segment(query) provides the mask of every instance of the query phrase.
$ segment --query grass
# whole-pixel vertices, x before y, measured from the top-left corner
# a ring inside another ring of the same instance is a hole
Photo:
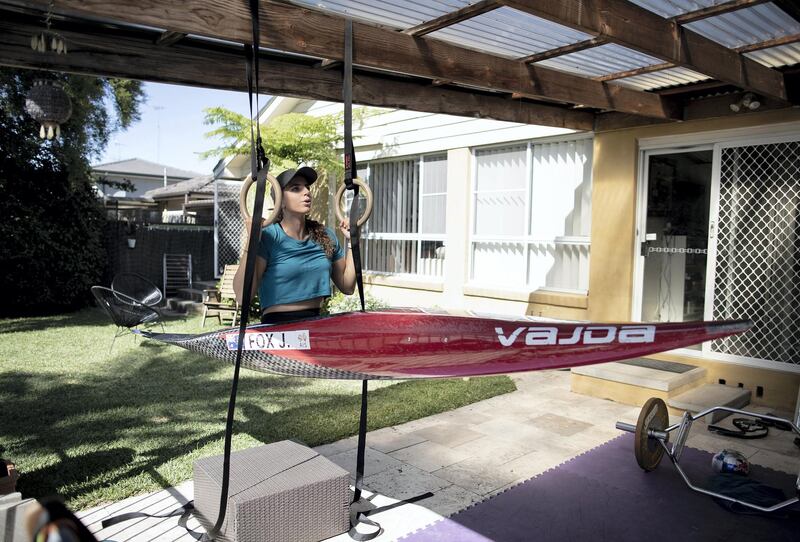
[[[0,456],[14,460],[22,474],[17,487],[25,496],[40,497],[55,494],[63,496],[71,507],[80,509],[175,485],[192,477],[192,462],[198,458],[222,453],[225,418],[233,366],[178,348],[126,335],[118,339],[111,354],[108,350],[115,329],[98,309],[88,309],[74,313],[49,317],[0,320]],[[361,382],[303,379],[244,370],[241,374],[233,443],[235,450],[293,437],[312,446],[334,441],[357,433]],[[514,390],[514,384],[507,376],[468,379],[409,381],[394,384],[370,383],[370,430],[402,423]],[[199,318],[168,320],[167,331],[199,332]]]

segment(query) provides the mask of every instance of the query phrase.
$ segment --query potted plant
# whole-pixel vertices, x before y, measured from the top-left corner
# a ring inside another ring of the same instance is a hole
[[[129,249],[134,249],[136,245],[136,231],[137,227],[135,222],[131,221],[127,221],[126,226],[127,244]]]

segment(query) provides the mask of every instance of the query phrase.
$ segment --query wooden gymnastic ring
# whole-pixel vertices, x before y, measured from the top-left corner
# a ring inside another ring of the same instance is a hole
[[[373,209],[373,194],[367,183],[359,178],[354,178],[352,182],[359,187],[359,192],[364,194],[366,201],[366,209],[362,216],[358,219],[357,224],[360,228],[369,218]],[[341,210],[341,200],[346,188],[346,184],[341,184],[334,198],[335,206],[335,213],[338,221],[340,222],[346,219],[345,218]]]
[[[273,223],[277,218],[280,212],[282,199],[282,190],[279,183],[275,177],[268,173],[267,180],[271,185],[274,204],[274,208],[271,214],[265,219],[267,224]],[[249,190],[254,181],[250,173],[243,183],[240,193],[239,202],[240,214],[245,219],[249,219],[252,217],[250,212],[247,207],[246,198]]]
[[[653,397],[646,401],[642,408],[636,425],[634,450],[637,462],[641,468],[647,472],[655,470],[658,466],[664,454],[664,448],[659,441],[659,439],[648,434],[649,430],[665,431],[669,424],[669,416],[666,404],[661,398]]]

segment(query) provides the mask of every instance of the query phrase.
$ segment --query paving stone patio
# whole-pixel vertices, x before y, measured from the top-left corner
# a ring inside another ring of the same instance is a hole
[[[374,540],[381,542],[396,539],[544,472],[619,435],[614,422],[621,421],[636,424],[639,408],[569,392],[570,373],[566,371],[546,371],[514,376],[518,391],[395,427],[381,429],[368,434],[364,484],[367,489],[379,493],[373,502],[379,506],[431,491],[433,496],[417,503],[404,505],[374,516],[385,528],[385,533]],[[155,540],[194,541],[187,532],[177,527],[177,518],[135,520],[103,530],[99,524],[103,518],[125,511],[164,512],[175,508],[190,498],[193,484],[189,481],[174,488],[85,511],[79,514],[101,540],[128,541]],[[766,439],[762,441],[737,441],[735,447],[763,465],[789,472],[797,472],[800,452],[789,440]],[[320,453],[349,471],[354,480],[357,440],[352,437],[316,448]],[[732,444],[709,433],[703,427],[695,426],[687,444],[710,452]],[[346,533],[329,540],[340,542],[352,540]]]

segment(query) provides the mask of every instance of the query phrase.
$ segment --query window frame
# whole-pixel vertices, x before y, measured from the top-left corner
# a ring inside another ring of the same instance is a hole
[[[402,241],[411,241],[416,243],[416,269],[421,269],[422,244],[429,241],[440,242],[445,246],[447,242],[447,232],[437,234],[420,232],[424,208],[424,201],[426,196],[445,196],[445,214],[447,210],[447,199],[448,195],[446,183],[444,192],[424,193],[424,185],[425,181],[424,166],[426,158],[442,159],[447,163],[448,157],[446,152],[432,152],[427,153],[392,157],[366,161],[359,164],[361,169],[366,169],[365,179],[372,189],[373,187],[370,183],[373,165],[413,160],[414,167],[416,167],[419,185],[417,192],[417,217],[414,225],[415,233],[396,233],[367,231],[362,238],[366,240]],[[443,260],[440,273],[432,275],[420,273],[401,273],[386,271],[374,270],[364,267],[364,271],[373,275],[377,275],[410,279],[444,281],[444,262]]]
[[[531,251],[533,246],[563,246],[587,247],[587,251],[591,251],[591,236],[562,235],[549,239],[534,236],[532,229],[532,205],[534,173],[533,168],[533,151],[535,145],[574,142],[594,139],[594,133],[560,135],[546,138],[519,140],[470,148],[470,181],[469,185],[470,195],[469,230],[467,245],[468,256],[467,263],[467,286],[480,288],[493,287],[496,285],[475,279],[475,244],[505,243],[521,246],[525,276],[524,281],[502,289],[520,292],[540,291],[567,294],[588,295],[588,278],[586,289],[556,287],[547,285],[531,285]],[[522,235],[479,235],[475,233],[478,201],[477,196],[480,193],[520,192],[520,189],[506,189],[487,191],[478,191],[478,152],[525,146],[525,180],[524,231]],[[593,182],[592,173],[590,169],[590,190]],[[593,148],[589,161],[593,160]],[[587,255],[587,267],[590,259]]]

